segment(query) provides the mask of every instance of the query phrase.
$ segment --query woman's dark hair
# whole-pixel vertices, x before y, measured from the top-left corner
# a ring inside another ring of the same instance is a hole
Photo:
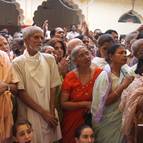
[[[105,34],[110,34],[114,33],[118,34],[118,32],[116,30],[110,29],[106,31]]]
[[[97,42],[98,47],[99,49],[102,45],[103,46],[104,43],[109,42],[113,42],[114,44],[114,41],[111,35],[109,34],[104,34],[100,36]]]
[[[98,48],[96,54],[97,57],[101,57],[100,50],[99,49],[106,43],[113,43],[114,45],[114,41],[111,35],[109,34],[102,34],[98,39],[97,44]]]
[[[13,136],[17,137],[16,136],[17,131],[17,127],[21,125],[25,125],[25,124],[29,126],[31,128],[32,128],[32,124],[27,120],[21,120],[19,121],[18,121],[14,124],[13,129]]]
[[[65,44],[61,39],[57,38],[53,38],[48,41],[48,45],[52,46],[54,48],[56,44],[56,43],[60,43],[62,46],[62,50],[64,51],[64,55],[63,56],[67,55],[66,54],[66,45]]]
[[[121,34],[119,38],[120,42],[123,38],[124,40],[126,36],[125,34]]]
[[[86,128],[91,128],[92,130],[91,126],[84,124],[80,125],[77,129],[76,127],[75,134],[75,138],[80,138],[80,137],[82,130],[84,130]]]
[[[143,71],[143,59],[138,59],[137,67],[135,71],[136,74],[142,75]]]
[[[113,45],[109,48],[107,50],[107,55],[106,60],[109,64],[111,62],[110,57],[110,55],[114,55],[118,48],[123,47],[125,46],[121,44],[115,44]]]
[[[137,37],[137,39],[142,39],[143,37],[143,31],[140,31]]]

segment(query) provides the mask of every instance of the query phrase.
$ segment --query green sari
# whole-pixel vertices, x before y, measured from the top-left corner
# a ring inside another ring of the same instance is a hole
[[[95,131],[95,139],[96,143],[121,143],[123,139],[123,136],[121,130],[122,117],[122,113],[119,110],[120,97],[116,102],[115,102],[107,106],[104,106],[104,110],[103,111],[101,120],[98,123],[95,118],[96,114],[96,113],[99,107],[101,97],[106,93],[107,86],[109,86],[109,83],[107,79],[108,77],[107,72],[103,71],[102,72],[98,77],[94,85],[93,92],[93,98],[91,108],[92,115],[93,117],[92,121],[92,125]],[[121,83],[124,77],[124,75],[121,71],[120,77],[118,77],[111,73],[110,76],[112,82],[112,86],[111,88],[113,92],[117,86]]]

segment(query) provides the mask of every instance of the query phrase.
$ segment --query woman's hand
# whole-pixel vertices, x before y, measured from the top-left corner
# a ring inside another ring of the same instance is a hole
[[[126,89],[129,85],[134,79],[134,77],[132,76],[126,76],[120,85],[113,91],[112,90],[108,96],[106,103],[106,105],[109,105],[113,103],[118,100],[118,99],[121,95],[124,89]]]
[[[126,76],[121,84],[121,86],[125,89],[129,86],[130,82],[131,84],[132,82],[134,79],[134,77],[133,76]]]
[[[84,107],[88,109],[91,109],[91,101],[81,101],[81,103],[83,106]]]
[[[69,101],[69,92],[65,90],[65,91],[62,92],[61,101],[61,105],[63,109],[68,110],[73,110],[77,109],[84,108],[90,109],[91,105],[91,101],[79,101],[77,102],[73,101]]]

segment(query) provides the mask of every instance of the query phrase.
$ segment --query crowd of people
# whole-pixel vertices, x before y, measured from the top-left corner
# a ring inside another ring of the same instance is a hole
[[[84,21],[80,26],[72,25],[69,30],[61,27],[57,27],[50,31],[48,28],[48,20],[46,20],[41,28],[37,26],[29,26],[11,36],[6,29],[0,32],[0,120],[0,143],[140,143],[137,137],[138,131],[138,126],[143,123],[143,74],[143,26],[128,34],[120,37],[116,30],[110,29],[103,33],[100,29],[95,29],[93,32],[88,29],[88,25]]]

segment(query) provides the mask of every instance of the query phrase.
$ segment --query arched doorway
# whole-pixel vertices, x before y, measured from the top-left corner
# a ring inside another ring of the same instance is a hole
[[[0,3],[0,18],[1,16],[0,23],[0,30],[3,30],[1,29],[7,28],[10,34],[12,34],[20,29],[20,23],[23,17],[23,15],[22,17],[23,12],[20,8],[20,5],[16,2],[12,0],[1,0]]]
[[[37,26],[42,26],[43,23],[47,18],[49,22],[49,29],[52,29],[58,26],[63,27],[67,27],[73,24],[79,24],[84,18],[83,14],[82,16],[82,11],[79,9],[77,5],[70,1],[58,0],[47,0],[42,3],[35,12],[34,15],[34,19],[33,17],[34,24],[39,25]]]
[[[143,21],[143,20],[142,16],[138,14],[138,13],[133,10],[132,10],[128,11],[128,12],[123,14],[119,19],[118,22],[128,22],[141,24]]]

